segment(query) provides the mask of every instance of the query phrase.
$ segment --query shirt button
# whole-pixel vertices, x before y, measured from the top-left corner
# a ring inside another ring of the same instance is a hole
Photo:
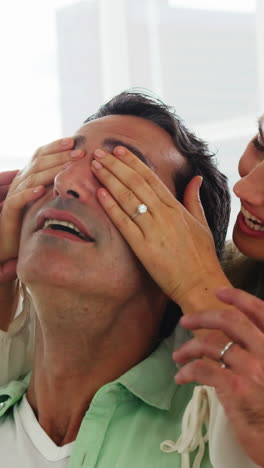
[[[6,404],[6,402],[1,402],[0,405],[0,410],[4,408]]]

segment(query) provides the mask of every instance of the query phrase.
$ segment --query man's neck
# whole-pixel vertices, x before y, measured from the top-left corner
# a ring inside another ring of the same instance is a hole
[[[111,311],[101,311],[102,320],[97,321],[101,326],[93,326],[88,320],[76,329],[76,321],[73,317],[84,311],[71,310],[73,318],[71,327],[62,319],[55,329],[52,325],[52,320],[47,322],[41,318],[37,325],[36,338],[36,346],[33,373],[27,396],[28,400],[36,415],[40,424],[45,431],[57,445],[63,445],[75,440],[82,420],[97,390],[107,383],[115,380],[148,356],[156,346],[159,324],[159,317],[160,311],[156,311],[143,301],[136,307],[133,303],[133,310],[128,307],[124,310],[112,315],[116,320],[107,320],[111,315]],[[87,317],[95,317],[95,312],[87,308]],[[60,315],[60,311],[54,309],[54,314]],[[52,317],[52,311],[49,311],[49,317]],[[43,318],[43,311],[39,314]]]

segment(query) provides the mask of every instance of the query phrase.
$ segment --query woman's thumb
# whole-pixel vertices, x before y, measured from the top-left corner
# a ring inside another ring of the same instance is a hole
[[[184,194],[184,199],[183,201],[186,208],[191,214],[193,216],[200,222],[206,226],[208,226],[203,207],[200,198],[200,188],[202,184],[203,180],[202,176],[194,176],[191,180],[186,187]]]

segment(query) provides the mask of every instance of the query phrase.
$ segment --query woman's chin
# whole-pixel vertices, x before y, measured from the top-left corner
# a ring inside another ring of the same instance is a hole
[[[234,243],[241,253],[250,258],[259,261],[264,261],[264,238],[257,238],[251,237],[243,232],[241,230],[237,221],[236,222],[233,231],[233,241]]]

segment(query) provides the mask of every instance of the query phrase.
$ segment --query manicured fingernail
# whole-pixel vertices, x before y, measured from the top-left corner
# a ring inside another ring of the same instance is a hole
[[[36,193],[41,192],[42,191],[44,186],[42,185],[43,186],[38,186],[33,189],[33,192]]]
[[[103,166],[101,163],[95,160],[92,160],[92,163],[91,163],[94,168],[97,169],[101,169]]]
[[[100,158],[102,158],[106,155],[106,151],[105,153],[104,151],[100,149],[96,149],[94,153],[95,155],[96,156]]]
[[[189,323],[191,318],[193,318],[188,315],[184,315],[186,316],[182,316],[180,319],[180,321],[181,325],[185,326],[184,325]]]
[[[122,147],[119,147],[115,148],[115,153],[120,156],[124,156],[126,153],[126,149]]]
[[[100,195],[104,198],[109,197],[109,193],[104,189],[101,189],[100,191]]]
[[[69,154],[71,154],[71,158],[73,159],[77,159],[81,157],[83,155],[83,151],[81,150],[74,150]]]
[[[230,288],[223,286],[222,287],[218,287],[216,290],[216,294],[220,296],[223,296],[221,295],[225,296],[226,292],[227,294],[229,293],[231,288]]]
[[[62,166],[62,169],[64,169],[73,164],[72,163],[71,161],[69,162],[68,162]]]
[[[202,185],[203,181],[203,177],[201,175],[200,178],[198,188],[200,189]]]
[[[72,138],[66,138],[62,140],[61,144],[62,146],[66,146],[70,145],[71,142],[72,144]]]

